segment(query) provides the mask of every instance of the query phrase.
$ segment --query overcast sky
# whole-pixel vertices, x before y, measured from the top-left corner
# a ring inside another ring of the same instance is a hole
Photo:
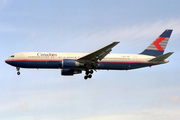
[[[85,0],[0,0],[0,69],[0,119],[5,120],[96,120],[180,120],[180,66],[179,62],[180,58],[180,0]],[[114,47],[112,53],[130,53],[135,54],[141,52],[159,36],[165,29],[174,29],[165,52],[175,52],[169,59],[169,63],[149,68],[144,68],[127,71],[98,71],[94,73],[92,79],[84,80],[84,74],[76,75],[72,77],[62,77],[59,69],[52,70],[48,69],[44,70],[40,69],[20,69],[22,75],[18,76],[15,67],[9,66],[4,62],[6,58],[15,53],[22,52],[79,52],[88,53],[100,48],[114,41],[120,41],[120,44]]]

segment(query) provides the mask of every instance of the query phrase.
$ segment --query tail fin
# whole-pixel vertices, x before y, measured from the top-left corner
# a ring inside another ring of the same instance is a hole
[[[169,40],[171,34],[173,30],[167,29],[151,44],[141,53],[140,54],[148,55],[153,56],[157,56],[155,57],[162,55],[163,54],[167,44]]]

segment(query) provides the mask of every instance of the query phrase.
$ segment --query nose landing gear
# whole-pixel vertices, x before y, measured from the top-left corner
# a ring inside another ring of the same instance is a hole
[[[17,71],[17,75],[20,75],[20,68],[18,67],[16,67]]]
[[[85,80],[89,78],[92,78],[93,70],[86,70],[86,74],[85,72],[86,75],[84,77]]]

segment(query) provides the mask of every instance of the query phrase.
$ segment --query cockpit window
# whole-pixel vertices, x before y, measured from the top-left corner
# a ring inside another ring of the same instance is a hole
[[[14,55],[9,56],[12,57],[14,57]]]

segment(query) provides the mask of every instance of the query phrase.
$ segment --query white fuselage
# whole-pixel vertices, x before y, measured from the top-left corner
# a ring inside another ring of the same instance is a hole
[[[66,53],[48,52],[24,52],[20,53],[17,53],[13,55],[6,59],[6,63],[16,67],[29,68],[63,68],[63,59],[71,59],[76,60],[88,54],[86,53]],[[100,61],[98,61],[99,65],[98,65],[97,69],[120,70],[125,70],[138,68],[155,65],[159,64],[163,64],[161,63],[149,63],[148,61],[156,57],[152,56],[139,54],[109,54]],[[78,69],[84,69],[82,66],[80,67],[77,66]],[[166,60],[162,63],[164,63],[168,62],[168,60]],[[77,68],[73,68],[71,69],[75,69]]]

